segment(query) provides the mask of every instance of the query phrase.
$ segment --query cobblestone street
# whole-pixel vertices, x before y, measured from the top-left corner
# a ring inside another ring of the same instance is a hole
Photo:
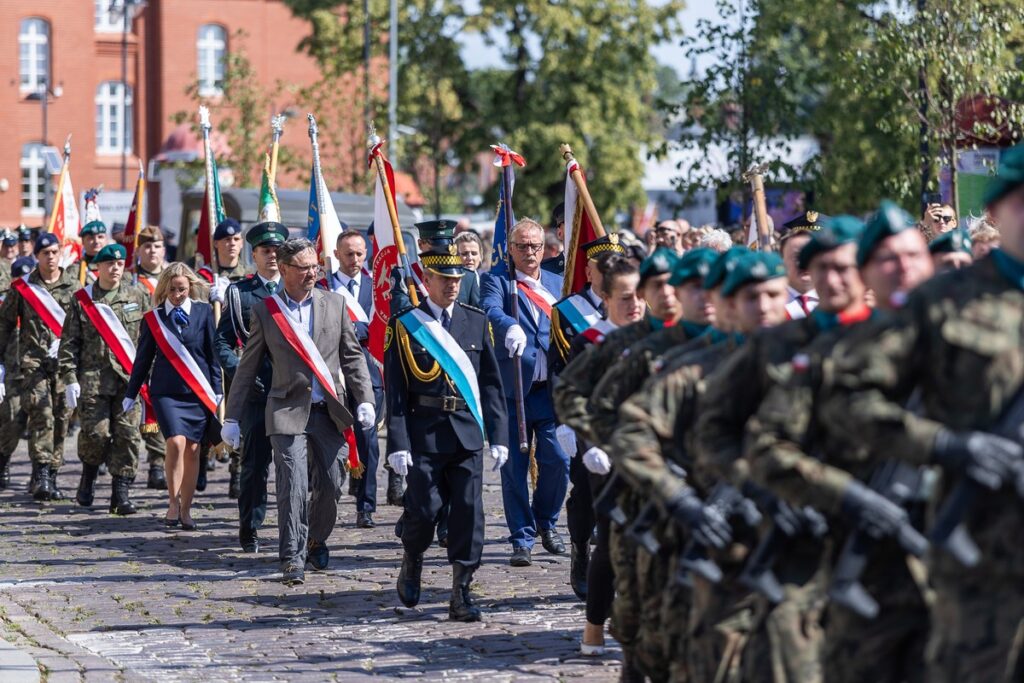
[[[568,585],[569,556],[551,556],[537,545],[532,568],[510,568],[497,474],[486,472],[487,525],[483,564],[474,583],[475,596],[485,615],[482,624],[456,624],[446,620],[451,573],[442,549],[433,547],[425,561],[423,598],[417,610],[399,612],[394,588],[402,551],[392,529],[400,509],[380,504],[374,530],[354,529],[355,508],[346,486],[339,522],[330,540],[331,564],[327,573],[307,572],[305,585],[290,589],[277,581],[276,518],[273,501],[261,537],[266,548],[257,556],[243,554],[237,544],[237,508],[227,497],[227,465],[220,463],[193,509],[199,532],[165,531],[160,521],[165,510],[163,492],[145,490],[145,464],[133,495],[141,513],[121,519],[106,514],[110,477],[100,477],[94,509],[80,509],[72,501],[80,469],[72,438],[59,480],[68,499],[47,505],[36,504],[25,492],[30,469],[23,442],[12,461],[13,486],[0,495],[0,637],[35,658],[45,681],[310,681],[410,677],[427,679],[520,680],[586,677],[595,682],[618,678],[618,648],[602,659],[580,658],[577,649],[585,612]]]

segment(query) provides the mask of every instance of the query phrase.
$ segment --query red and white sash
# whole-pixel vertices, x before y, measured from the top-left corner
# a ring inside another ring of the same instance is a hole
[[[546,317],[550,320],[552,313],[552,308],[557,301],[553,295],[545,289],[542,285],[536,284],[531,281],[517,280],[518,289],[533,305],[537,309],[543,312]]]
[[[332,276],[332,281],[337,283],[337,287],[332,287],[333,291],[344,297],[346,302],[346,305],[350,319],[355,322],[369,323],[369,317],[353,293],[345,286],[340,284]]]
[[[283,310],[276,295],[264,300],[272,319],[288,343],[302,361],[311,371],[324,389],[335,401],[340,403],[340,399],[336,391],[330,369],[307,331]],[[357,479],[362,473],[362,466],[359,460],[353,429],[348,427],[343,434],[349,447],[348,468]],[[344,378],[339,369],[338,379],[344,387]]]
[[[110,306],[92,301],[92,284],[74,293],[84,312],[125,373],[130,376],[132,371],[136,353],[135,345],[126,329]],[[143,401],[145,422],[151,424],[156,423],[150,400],[148,386],[144,384],[140,392]]]
[[[615,330],[618,326],[606,319],[602,319],[580,334],[593,344],[600,345],[604,341],[606,337],[610,332]]]
[[[50,292],[40,285],[29,282],[29,274],[12,281],[12,285],[51,331],[59,338],[65,319],[65,312],[58,302],[54,299]]]
[[[195,359],[181,341],[163,322],[160,318],[157,310],[148,311],[144,318],[159,347],[174,368],[207,409],[214,415],[217,411],[217,397],[209,381],[200,369]]]

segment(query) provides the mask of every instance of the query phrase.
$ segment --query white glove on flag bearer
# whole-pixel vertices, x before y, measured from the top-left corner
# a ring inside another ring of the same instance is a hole
[[[65,391],[65,394],[67,406],[70,410],[74,410],[77,407],[79,398],[81,394],[81,389],[78,383],[67,384]]]
[[[360,403],[356,409],[356,418],[363,430],[370,430],[374,425],[376,420],[375,409],[372,403]]]
[[[240,427],[238,422],[234,420],[227,420],[222,424],[221,435],[222,440],[236,450],[240,444]]]
[[[592,447],[583,454],[583,462],[588,471],[600,475],[606,475],[610,473],[611,469],[611,464],[608,455],[601,449],[597,447]]]
[[[567,425],[559,425],[556,429],[556,438],[564,453],[571,458],[577,456],[577,445],[575,433],[573,429]]]
[[[413,464],[410,451],[403,451],[393,452],[387,456],[388,462],[394,471],[401,476],[407,476],[409,467]]]
[[[507,331],[504,342],[504,345],[510,356],[518,357],[523,355],[525,350],[527,341],[525,333],[519,325],[514,325]]]

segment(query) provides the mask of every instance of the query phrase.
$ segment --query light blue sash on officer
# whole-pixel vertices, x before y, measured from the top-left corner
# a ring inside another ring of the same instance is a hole
[[[481,429],[481,433],[485,434],[477,376],[470,360],[462,348],[437,320],[422,310],[414,308],[399,317],[399,321],[414,338],[420,343],[442,368],[466,402],[469,409]]]
[[[581,333],[589,328],[601,319],[601,314],[591,303],[587,298],[579,294],[575,294],[559,302],[555,306],[559,312],[572,326],[577,334]]]

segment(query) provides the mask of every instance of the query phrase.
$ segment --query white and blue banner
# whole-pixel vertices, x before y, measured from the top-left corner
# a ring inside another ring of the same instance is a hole
[[[561,316],[565,318],[572,326],[577,334],[581,333],[592,326],[601,319],[601,314],[590,302],[587,298],[579,294],[575,294],[556,304],[556,308]]]

